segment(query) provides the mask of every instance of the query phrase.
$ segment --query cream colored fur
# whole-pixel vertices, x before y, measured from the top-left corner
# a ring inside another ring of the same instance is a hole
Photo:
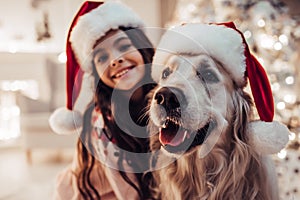
[[[183,200],[190,199],[231,200],[240,200],[244,199],[251,200],[274,200],[278,199],[277,183],[274,167],[270,158],[264,157],[256,152],[254,148],[249,144],[249,139],[247,133],[248,124],[251,120],[252,113],[251,109],[252,105],[252,100],[243,90],[234,83],[226,71],[218,61],[205,54],[198,55],[192,54],[184,55],[173,55],[168,58],[163,68],[170,68],[171,72],[166,79],[160,78],[159,85],[154,92],[154,96],[161,87],[170,87],[177,88],[183,91],[187,102],[187,106],[181,109],[181,117],[180,122],[183,127],[189,130],[196,130],[201,128],[210,120],[215,120],[217,125],[202,145],[197,146],[185,152],[173,153],[166,151],[159,141],[157,133],[151,139],[151,148],[153,152],[153,156],[154,174],[156,185],[153,189],[154,195],[157,199]],[[161,119],[164,115],[163,111],[153,98],[150,104],[150,119],[151,117],[150,129],[152,133],[156,133],[161,125]],[[203,71],[202,68],[206,68],[215,74],[219,81],[215,82],[201,80],[196,72]],[[175,159],[171,162],[170,163],[170,159]]]

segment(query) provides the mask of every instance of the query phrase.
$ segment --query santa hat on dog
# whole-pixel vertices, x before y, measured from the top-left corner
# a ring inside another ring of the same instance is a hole
[[[104,36],[109,30],[118,29],[120,26],[125,27],[140,28],[144,27],[144,24],[140,17],[135,14],[132,9],[117,1],[99,2],[85,1],[75,16],[68,33],[67,39],[66,50],[67,60],[66,64],[67,70],[67,108],[57,108],[49,118],[49,123],[54,132],[61,134],[65,134],[72,133],[82,127],[82,115],[88,104],[92,101],[95,89],[94,86],[94,79],[92,75],[92,54],[93,48],[97,40]]]
[[[210,55],[222,63],[225,69],[230,75],[237,86],[243,88],[247,85],[247,80],[249,80],[250,85],[254,100],[260,119],[250,123],[248,127],[251,145],[263,154],[275,153],[279,151],[285,146],[288,141],[288,136],[289,132],[286,126],[273,120],[274,112],[274,103],[271,88],[265,70],[255,57],[251,54],[249,48],[243,35],[235,26],[232,22],[217,24],[203,24],[195,23],[185,24],[173,28],[167,31],[163,36],[158,46],[153,60],[152,73],[152,78],[158,82],[161,76],[163,68],[158,66],[165,63],[170,55],[186,53],[193,54],[205,53]]]

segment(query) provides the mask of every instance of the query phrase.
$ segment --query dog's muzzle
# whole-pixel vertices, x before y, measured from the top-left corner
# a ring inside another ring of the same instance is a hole
[[[177,88],[171,87],[161,87],[154,95],[154,104],[161,108],[157,110],[159,118],[160,123],[159,132],[159,139],[164,148],[171,153],[178,153],[191,150],[195,146],[201,145],[214,127],[214,123],[210,123],[213,121],[208,121],[206,125],[200,129],[192,131],[184,128],[183,121],[181,118],[182,112],[186,109],[187,105],[187,101],[183,91]]]
[[[180,132],[180,128],[182,124],[181,117],[181,112],[186,106],[186,101],[184,95],[182,91],[176,88],[170,87],[161,87],[156,93],[154,97],[155,103],[159,108],[160,114],[160,124],[161,124],[159,136],[160,141],[163,146],[170,145],[175,146],[181,143],[185,138],[184,134],[184,130]]]
[[[186,105],[186,101],[184,97],[184,95],[182,91],[176,88],[168,87],[163,87],[157,91],[154,98],[157,104],[163,106],[168,116],[171,112],[175,111],[181,108],[182,110]]]

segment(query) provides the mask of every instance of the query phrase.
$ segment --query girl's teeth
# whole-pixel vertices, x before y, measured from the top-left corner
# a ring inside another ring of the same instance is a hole
[[[129,70],[130,69],[126,69],[124,70],[114,76],[117,78],[120,77],[127,73]]]

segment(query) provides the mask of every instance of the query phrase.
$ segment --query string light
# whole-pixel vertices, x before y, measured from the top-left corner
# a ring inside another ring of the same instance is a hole
[[[294,84],[294,77],[293,76],[289,76],[285,78],[285,80],[286,84],[290,85]]]
[[[284,159],[286,157],[287,153],[288,152],[284,149],[282,149],[278,154],[277,152],[277,156],[281,159]]]
[[[283,34],[279,36],[279,41],[284,45],[288,45],[288,37],[285,35]]]
[[[280,88],[280,84],[276,82],[277,83],[272,84],[271,87],[273,91],[278,91]]]
[[[67,59],[66,53],[64,52],[63,52],[59,54],[58,57],[58,61],[61,63],[66,63]]]
[[[257,25],[260,27],[264,27],[266,25],[264,20],[262,19],[261,19],[257,21]]]
[[[296,95],[292,94],[288,94],[284,96],[284,100],[287,104],[288,103],[292,104],[296,102]]]
[[[262,47],[268,49],[272,49],[274,45],[274,38],[272,36],[264,34],[262,34],[258,36],[258,38],[260,42],[259,42],[261,46]]]
[[[295,140],[296,136],[297,135],[293,132],[290,132],[289,137],[289,139],[290,141]]]
[[[248,30],[244,32],[244,37],[247,39],[249,39],[252,35],[251,31]]]
[[[278,51],[282,49],[282,44],[280,42],[276,42],[274,45],[274,49]]]
[[[284,102],[280,102],[278,103],[277,104],[277,109],[281,110],[285,109],[286,106]]]

